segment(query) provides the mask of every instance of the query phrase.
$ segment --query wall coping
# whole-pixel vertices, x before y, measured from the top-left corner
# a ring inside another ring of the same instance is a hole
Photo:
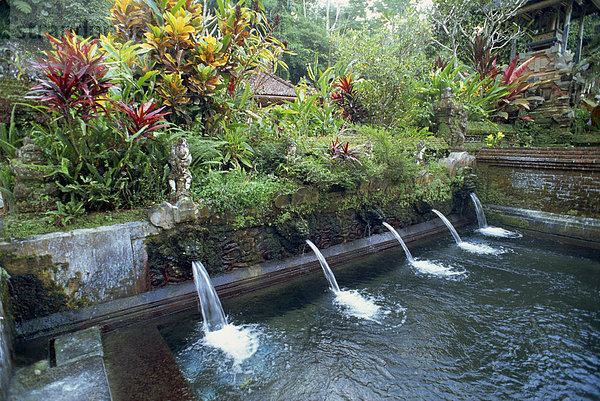
[[[565,147],[531,147],[527,148],[519,147],[489,147],[480,149],[477,155],[476,162],[481,163],[498,166],[527,168],[548,169],[580,170],[589,171],[600,171],[600,147],[573,148]]]

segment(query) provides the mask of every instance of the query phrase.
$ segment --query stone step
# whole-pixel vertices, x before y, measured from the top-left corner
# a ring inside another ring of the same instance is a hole
[[[154,401],[195,401],[194,396],[177,365],[174,357],[155,325],[150,324],[112,332],[105,334],[104,339],[106,367],[113,401],[133,401],[137,400]]]
[[[55,339],[54,347],[56,366],[51,366],[50,360],[44,360],[32,365],[17,370],[13,376],[9,390],[9,401],[32,401],[47,400],[78,401],[82,400],[93,401],[112,401],[103,361],[103,350],[100,331],[97,326],[77,332],[63,335]]]
[[[577,170],[600,171],[600,147],[576,148],[560,148],[544,147],[542,148],[487,148],[481,149],[477,156],[477,162],[495,165],[528,168],[539,168],[558,169]]]

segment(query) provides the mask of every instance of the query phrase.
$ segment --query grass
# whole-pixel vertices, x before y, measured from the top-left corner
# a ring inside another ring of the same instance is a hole
[[[98,212],[86,214],[82,216],[74,218],[65,226],[61,226],[54,223],[52,217],[42,213],[35,213],[12,215],[4,216],[5,227],[0,232],[0,240],[19,239],[26,238],[34,235],[88,228],[94,228],[107,225],[111,225],[143,220],[147,220],[147,208],[140,209],[124,210],[105,212]]]

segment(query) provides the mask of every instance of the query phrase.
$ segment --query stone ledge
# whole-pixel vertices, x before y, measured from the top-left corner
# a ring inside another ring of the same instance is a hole
[[[492,222],[497,221],[503,225],[507,225],[534,232],[550,235],[564,239],[571,243],[600,250],[600,219],[579,217],[526,209],[493,205],[487,205],[485,209],[489,212],[488,220]]]
[[[50,400],[75,401],[85,400],[92,401],[111,401],[111,396],[103,359],[103,348],[100,330],[97,326],[78,332],[64,335],[56,339],[54,344],[56,359],[56,367],[51,367],[48,361],[41,361],[33,365],[18,370],[13,378],[9,392],[9,401],[27,401]]]

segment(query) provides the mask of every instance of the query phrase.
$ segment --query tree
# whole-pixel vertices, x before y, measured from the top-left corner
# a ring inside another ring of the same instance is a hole
[[[408,116],[407,112],[415,106],[416,101],[414,97],[419,85],[418,77],[423,75],[429,68],[429,63],[425,53],[430,39],[431,33],[426,22],[422,20],[414,9],[410,9],[402,16],[396,16],[386,23],[359,30],[351,30],[333,37],[335,56],[342,64],[349,66],[356,80],[355,84],[361,95],[363,104],[368,110],[370,116],[377,116],[373,123],[385,126],[399,125]]]
[[[296,84],[307,74],[307,64],[312,63],[316,55],[322,61],[327,62],[329,50],[329,40],[324,26],[321,20],[313,18],[305,18],[301,16],[296,16],[286,15],[282,18],[282,22],[276,34],[279,39],[287,42],[287,49],[294,54],[283,54],[283,60],[288,66],[288,71],[281,69],[277,71],[283,78],[288,79]]]
[[[429,16],[435,33],[432,39],[438,46],[447,51],[455,58],[463,58],[459,50],[466,47],[477,33],[488,40],[492,51],[501,49],[509,43],[523,34],[523,29],[511,20],[516,14],[517,10],[525,4],[527,0],[481,0],[477,1],[467,0],[433,0],[433,9]]]

